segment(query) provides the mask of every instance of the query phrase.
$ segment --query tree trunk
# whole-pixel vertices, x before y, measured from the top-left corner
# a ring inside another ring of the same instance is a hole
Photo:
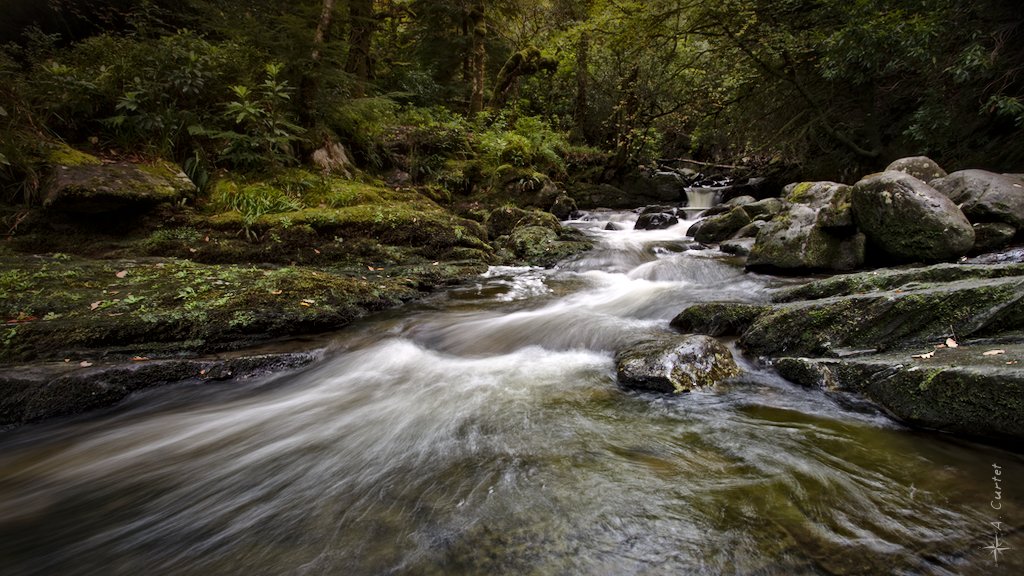
[[[570,137],[577,142],[586,142],[587,122],[589,114],[589,103],[588,99],[589,85],[589,33],[584,30],[580,34],[577,45],[576,62],[576,88],[575,103],[573,115],[573,128]]]
[[[485,5],[483,0],[475,0],[470,9],[470,25],[472,33],[471,62],[471,92],[469,112],[471,116],[482,111],[484,107],[484,92],[486,69],[486,48],[485,44],[486,34]]]
[[[322,9],[313,38],[311,55],[312,65],[309,70],[302,75],[299,85],[300,100],[302,104],[300,108],[300,122],[307,126],[313,123],[313,115],[319,91],[320,69],[323,48],[329,37],[336,0],[323,0]]]
[[[322,49],[329,36],[330,27],[332,22],[335,4],[335,0],[323,0],[322,11],[314,34],[313,47],[311,58],[317,64],[321,61]]]
[[[374,32],[375,24],[372,0],[349,0],[349,14],[350,20],[348,54],[345,66],[345,71],[354,77],[355,83],[353,87],[352,96],[358,98],[365,96],[367,85],[371,76],[372,65],[371,56],[372,37]]]

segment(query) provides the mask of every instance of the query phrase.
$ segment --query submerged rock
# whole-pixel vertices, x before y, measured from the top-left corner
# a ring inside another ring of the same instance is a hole
[[[890,171],[869,176],[858,182],[853,188],[852,209],[857,224],[872,246],[878,249],[891,259],[904,262],[931,262],[954,259],[967,254],[974,245],[974,231],[970,223],[954,202],[927,184],[903,172]]]
[[[0,378],[0,429],[57,416],[77,414],[88,410],[115,404],[133,392],[151,387],[190,380],[201,381],[245,380],[278,371],[301,368],[316,361],[323,355],[320,351],[309,352],[238,355],[233,358],[195,359],[173,359],[83,366],[59,363],[26,367],[9,367]]]
[[[626,388],[662,392],[672,392],[679,393],[713,385],[727,378],[738,375],[740,371],[727,348],[715,339],[707,336],[689,335],[685,336],[659,336],[638,343],[616,354],[617,373],[619,384]]]

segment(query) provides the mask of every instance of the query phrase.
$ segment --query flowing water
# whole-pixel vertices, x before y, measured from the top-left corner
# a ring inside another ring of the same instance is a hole
[[[746,375],[709,390],[674,397],[622,391],[614,379],[613,350],[668,327],[668,320],[689,303],[717,300],[761,302],[781,280],[746,273],[718,252],[687,251],[682,236],[688,223],[666,231],[604,231],[608,219],[628,223],[633,214],[602,213],[598,219],[573,223],[596,238],[596,249],[553,270],[497,267],[472,284],[347,329],[334,338],[322,363],[248,384],[190,383],[146,391],[105,412],[30,426],[0,436],[0,574],[117,574],[248,575],[307,574],[1024,574],[1023,458],[1013,452],[907,430],[856,398],[797,387],[741,357]]]

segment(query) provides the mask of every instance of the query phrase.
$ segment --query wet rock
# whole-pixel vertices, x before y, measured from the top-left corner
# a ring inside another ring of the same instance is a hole
[[[687,234],[693,236],[695,240],[705,243],[717,243],[730,238],[745,226],[751,222],[749,217],[742,207],[737,206],[725,214],[705,218],[690,228]]]
[[[847,200],[850,188],[845,185],[827,181],[794,183],[785,187],[785,201],[770,204],[764,200],[766,208],[779,210],[772,219],[759,230],[747,261],[749,269],[792,273],[804,271],[825,270],[843,271],[856,269],[863,264],[865,256],[865,239],[853,229]]]
[[[994,222],[973,223],[975,234],[975,243],[971,253],[974,254],[981,254],[997,250],[1005,247],[1009,245],[1017,234],[1017,229],[1010,224]]]
[[[936,162],[925,156],[917,156],[902,158],[894,161],[885,168],[885,171],[899,171],[910,175],[924,182],[929,182],[936,179],[945,177],[947,174]]]
[[[561,229],[557,232],[544,226],[519,226],[508,236],[504,240],[504,248],[514,256],[515,260],[536,266],[549,267],[570,256],[578,253],[590,247],[590,243],[580,236],[578,232],[566,229]]]
[[[634,226],[634,230],[656,230],[665,229],[677,224],[679,221],[675,215],[671,214],[657,212],[659,213],[645,213],[640,215]]]
[[[713,385],[740,372],[728,349],[714,338],[699,335],[681,336],[671,336],[665,335],[640,342],[616,354],[617,373],[619,384],[625,388],[668,393],[679,393]]]
[[[756,239],[749,237],[745,238],[736,238],[724,241],[721,242],[719,248],[723,253],[744,257],[749,255]]]
[[[569,220],[573,214],[579,210],[576,203],[571,197],[564,193],[558,195],[555,201],[548,211],[560,220]]]
[[[889,171],[869,176],[858,182],[853,188],[852,207],[855,221],[870,243],[891,260],[906,262],[931,262],[954,259],[966,254],[974,246],[974,231],[970,223],[953,201],[918,179],[902,172]]]
[[[782,376],[801,385],[859,393],[883,407],[887,412],[914,426],[975,437],[1019,441],[1024,439],[1024,372],[1017,364],[1024,359],[1024,344],[987,345],[961,344],[958,348],[928,349],[935,354],[929,358],[913,358],[915,351],[837,359],[780,358],[773,364]],[[991,350],[1001,350],[1000,354],[984,355]]]
[[[1018,231],[1024,228],[1024,178],[994,173],[982,170],[963,170],[930,182],[933,187],[956,203],[971,222],[999,222],[1013,225]]]
[[[755,239],[761,229],[767,225],[767,222],[762,220],[755,220],[745,226],[734,234],[734,239],[738,240],[745,239]],[[750,243],[752,248],[753,242]]]
[[[61,363],[10,368],[0,375],[0,428],[7,428],[52,417],[71,415],[118,403],[133,392],[151,387],[184,381],[245,380],[275,372],[300,368],[317,361],[323,354],[319,351],[308,352],[243,355],[232,358],[155,360],[125,364],[111,364],[83,367]]]
[[[769,306],[738,303],[715,302],[700,304],[688,307],[674,317],[671,323],[672,328],[683,333],[692,333],[713,336],[738,336],[751,326],[754,320],[771,309]]]
[[[629,209],[649,203],[649,198],[629,193],[620,188],[607,184],[597,184],[579,183],[571,187],[568,192],[581,209],[590,209],[600,207],[614,209]]]

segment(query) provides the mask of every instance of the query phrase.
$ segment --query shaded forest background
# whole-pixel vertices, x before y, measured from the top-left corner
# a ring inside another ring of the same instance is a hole
[[[6,202],[33,203],[47,143],[61,141],[107,155],[173,158],[200,187],[218,169],[261,171],[308,162],[311,152],[329,143],[342,143],[358,168],[378,175],[399,169],[415,182],[433,182],[455,189],[492,177],[504,167],[526,168],[555,177],[584,174],[596,181],[659,159],[685,157],[718,164],[738,164],[804,178],[848,179],[881,167],[899,156],[927,154],[951,169],[970,166],[1002,171],[1024,171],[1024,18],[1017,0],[725,0],[721,1],[535,0],[295,0],[288,3],[268,0],[51,0],[32,2],[5,0],[0,31],[0,181]]]

